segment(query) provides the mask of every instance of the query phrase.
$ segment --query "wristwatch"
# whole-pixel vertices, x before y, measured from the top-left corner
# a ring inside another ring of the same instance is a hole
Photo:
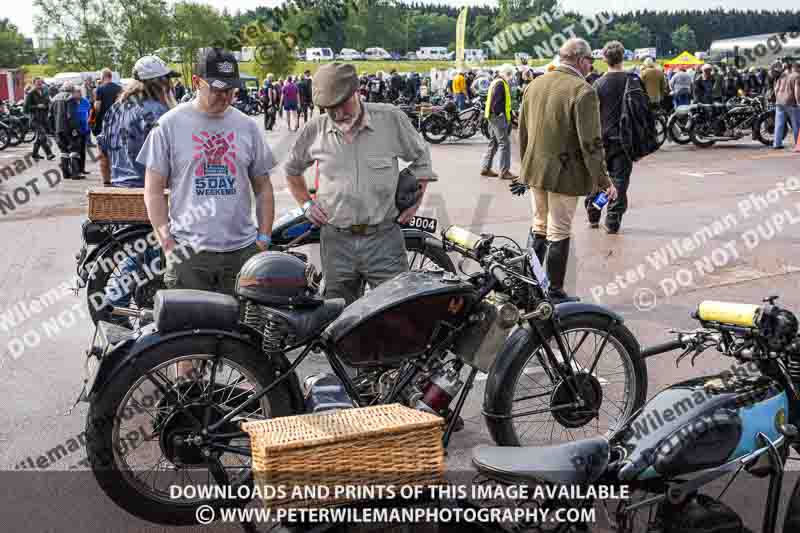
[[[258,242],[262,242],[269,246],[271,242],[271,236],[267,234],[263,234],[259,233],[256,240]]]

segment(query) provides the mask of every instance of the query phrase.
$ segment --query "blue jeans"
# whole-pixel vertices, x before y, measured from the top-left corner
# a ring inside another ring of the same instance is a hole
[[[690,93],[682,93],[684,94],[679,94],[674,97],[674,104],[676,107],[681,106],[685,106],[690,104]]]
[[[458,110],[460,111],[466,108],[466,95],[462,93],[459,93],[455,95],[455,102]]]
[[[800,106],[788,106],[784,108],[788,116],[792,127],[793,133],[793,139],[796,144],[798,141],[798,136],[800,133]]]
[[[787,106],[778,104],[776,105],[775,128],[775,136],[773,144],[774,147],[781,147],[783,144],[783,140],[785,133],[785,123],[788,118],[792,128],[795,142],[797,142],[798,136],[800,129],[800,107],[796,106]]]

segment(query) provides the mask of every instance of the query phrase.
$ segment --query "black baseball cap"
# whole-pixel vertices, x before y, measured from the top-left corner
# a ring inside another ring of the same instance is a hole
[[[197,60],[194,71],[196,75],[207,81],[212,88],[222,90],[240,87],[240,77],[239,73],[238,62],[232,53],[220,48],[203,48],[198,51]]]

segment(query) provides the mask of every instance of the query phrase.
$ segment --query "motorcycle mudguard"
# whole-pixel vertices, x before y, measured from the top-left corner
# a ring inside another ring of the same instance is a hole
[[[244,335],[238,332],[217,330],[188,330],[162,335],[157,331],[154,324],[150,324],[140,329],[140,335],[122,343],[102,359],[95,379],[91,389],[85,393],[88,401],[92,401],[95,396],[102,394],[105,386],[113,380],[125,367],[135,364],[137,360],[143,353],[157,345],[183,337],[190,336],[194,338],[207,336],[209,343],[209,353],[213,353],[215,343],[221,338],[240,343],[249,350],[260,351],[259,347],[255,345]],[[293,372],[285,382],[288,386],[293,412],[298,413],[304,412],[305,404],[297,375]],[[289,369],[290,363],[282,352],[273,362],[277,366],[276,370],[283,374]]]
[[[489,413],[498,413],[500,409],[500,402],[501,386],[505,381],[516,359],[521,356],[528,357],[543,340],[538,338],[539,334],[527,326],[518,327],[510,334],[496,358],[487,377],[484,398],[484,412]],[[566,302],[555,305],[555,314],[560,318],[582,314],[588,314],[601,315],[608,318],[610,322],[621,323],[625,322],[622,317],[609,309],[595,304],[579,302]],[[552,334],[549,327],[543,327],[543,333],[548,339]]]
[[[113,246],[116,242],[133,237],[146,237],[152,230],[152,226],[143,224],[133,226],[123,229],[111,236],[96,246],[86,255],[78,266],[77,273],[82,280],[86,282],[91,272],[84,267],[95,262],[106,254]]]

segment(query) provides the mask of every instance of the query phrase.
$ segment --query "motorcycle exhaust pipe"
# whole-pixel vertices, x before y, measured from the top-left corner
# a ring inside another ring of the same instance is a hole
[[[149,309],[140,309],[136,310],[123,307],[112,307],[111,314],[115,316],[123,316],[131,318],[137,318],[143,321],[153,321],[153,311]]]

